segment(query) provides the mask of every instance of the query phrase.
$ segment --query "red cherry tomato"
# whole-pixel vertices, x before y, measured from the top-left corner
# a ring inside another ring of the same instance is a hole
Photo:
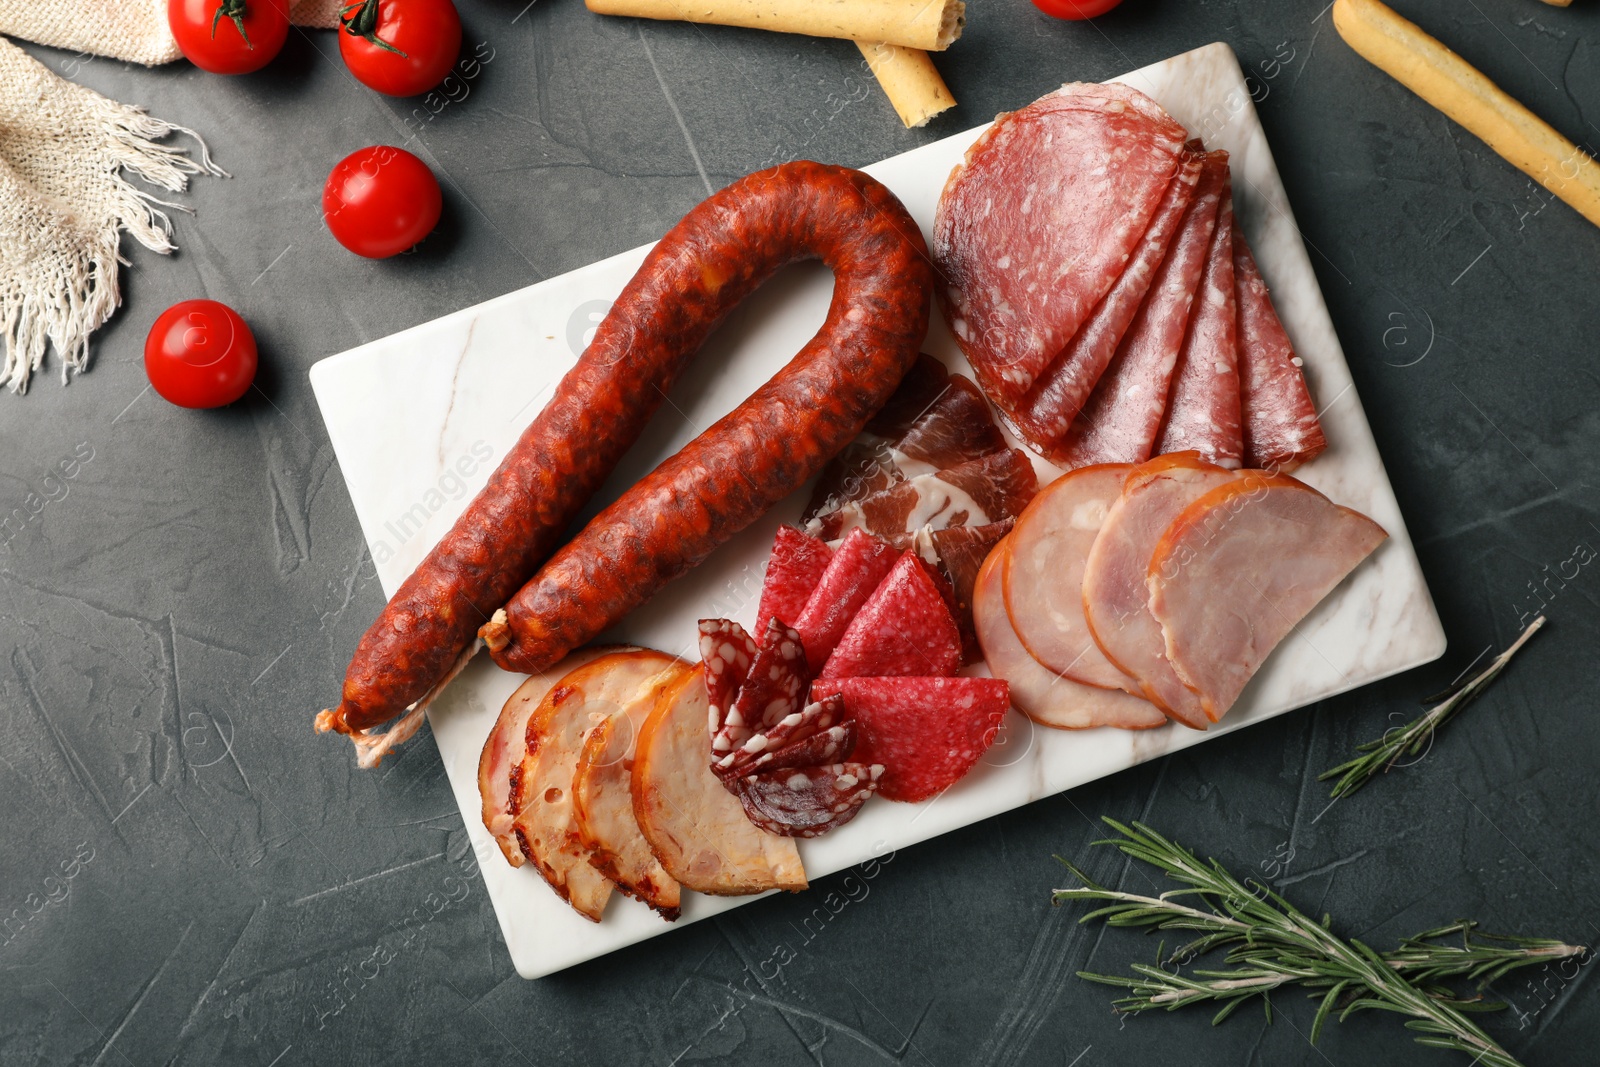
[[[256,71],[272,60],[283,47],[289,30],[288,0],[168,0],[168,23],[184,56],[206,71],[221,74],[240,74]]]
[[[215,408],[234,402],[251,386],[258,364],[256,341],[246,322],[230,307],[214,300],[197,299],[175,303],[155,319],[145,344],[145,367],[151,384],[161,396],[176,405],[188,408]]]
[[[1074,20],[1085,20],[1103,15],[1119,5],[1123,0],[1033,0],[1034,5],[1045,14],[1061,19]]]
[[[340,53],[353,75],[365,85],[383,94],[400,97],[419,95],[439,85],[457,61],[461,45],[461,22],[452,0],[360,0],[341,20]]]
[[[389,146],[374,146],[353,152],[333,167],[323,192],[324,219],[336,239],[350,251],[367,258],[385,258],[407,250],[427,236],[439,220],[443,201],[439,184],[425,163],[405,150]]]

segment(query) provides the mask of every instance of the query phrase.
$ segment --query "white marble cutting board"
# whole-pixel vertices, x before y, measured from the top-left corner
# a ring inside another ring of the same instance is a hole
[[[1218,42],[1120,78],[1154,97],[1207,146],[1231,151],[1237,212],[1321,407],[1330,449],[1299,475],[1337,501],[1371,515],[1391,533],[1391,539],[1297,629],[1266,665],[1223,724],[1204,734],[1173,726],[1146,732],[1046,730],[1011,712],[999,742],[974,773],[940,798],[915,806],[873,800],[847,828],[800,845],[807,873],[818,877],[1432,660],[1444,652],[1445,638],[1234,53]],[[391,594],[451,524],[575,360],[591,328],[648,252],[643,247],[318,362],[310,378],[384,589]],[[640,904],[615,896],[602,924],[591,924],[562,904],[531,869],[508,867],[481,824],[476,768],[481,745],[503,702],[521,681],[480,656],[428,713],[515,967],[532,979],[673,929]],[[832,289],[828,272],[814,265],[790,268],[739,309],[706,348],[601,497],[608,499],[738,403],[788,359],[822,323]],[[797,518],[807,493],[801,491],[620,625],[611,636],[691,657],[697,618],[724,615],[752,624],[761,569],[776,526]],[[866,168],[901,198],[927,234],[944,179],[982,126]],[[967,367],[937,314],[924,349],[959,371]],[[681,926],[749,900],[687,896]]]

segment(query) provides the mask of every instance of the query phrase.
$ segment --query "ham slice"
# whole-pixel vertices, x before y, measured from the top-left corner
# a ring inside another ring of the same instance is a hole
[[[957,341],[984,381],[1009,401],[1019,399],[1063,349],[1122,274],[1157,209],[1183,154],[1187,132],[1153,101],[1125,85],[1070,83],[1020,110],[999,116],[952,172],[941,195],[934,224],[933,255],[946,284],[942,292],[945,313]]]
[[[1208,718],[1216,722],[1229,710],[1262,663],[1299,622],[1388,536],[1379,525],[1356,511],[1336,505],[1310,487],[1287,476],[1252,470],[1200,497],[1181,512],[1161,538],[1148,564],[1149,610],[1161,625],[1167,660],[1195,691]]]
[[[1149,610],[1146,580],[1153,551],[1173,520],[1184,508],[1213,489],[1236,480],[1239,474],[1202,461],[1194,452],[1160,457],[1134,468],[1126,478],[1121,496],[1111,507],[1084,564],[1082,596],[1086,618],[1096,644],[1113,664],[1136,680],[1143,694],[1177,721],[1198,730],[1209,724],[1198,697],[1188,688],[1166,660],[1164,640],[1160,625]]]
[[[1156,455],[1195,449],[1208,461],[1234,469],[1242,464],[1241,398],[1237,341],[1237,317],[1233,272],[1233,213],[1231,192],[1224,192],[1206,268],[1188,330],[1169,389],[1165,421],[1155,448]]]
[[[1228,179],[1227,154],[1219,151],[1206,154],[1193,202],[1145,298],[1113,358],[1076,419],[1049,458],[1067,468],[1114,462],[1137,463],[1149,458],[1166,410],[1169,383],[1186,335],[1194,295],[1201,283]]]
[[[1037,724],[1070,730],[1109,725],[1125,729],[1146,729],[1166,724],[1167,716],[1147,701],[1122,691],[1086,685],[1046,669],[1029,654],[1016,635],[1007,614],[1000,575],[1009,557],[1009,543],[1003,541],[988,557],[976,577],[973,594],[973,616],[979,642],[991,674],[1009,681],[1012,706]]]
[[[1009,561],[1002,575],[1005,601],[1012,628],[1030,655],[1050,671],[1087,685],[1132,690],[1136,684],[1098,649],[1085,616],[1083,580],[1087,558],[1112,505],[1119,499],[1128,465],[1101,465],[1075,470],[1047,486],[1024,512],[1007,540]]]
[[[936,529],[965,525],[980,526],[1018,515],[1035,493],[1038,482],[1031,462],[1021,450],[1007,449],[933,473],[911,477],[873,495],[813,520],[807,531],[830,542],[858,528],[904,548],[912,536],[925,527]]]
[[[1233,239],[1234,279],[1238,320],[1238,353],[1241,396],[1244,461],[1246,466],[1286,473],[1319,455],[1327,445],[1299,360],[1277,314],[1253,256],[1235,220]]]
[[[1018,435],[1047,455],[1068,429],[1110,361],[1151,286],[1194,197],[1202,169],[1203,154],[1190,152],[1169,184],[1161,204],[1127,268],[1060,355],[1019,404],[1005,412]]]

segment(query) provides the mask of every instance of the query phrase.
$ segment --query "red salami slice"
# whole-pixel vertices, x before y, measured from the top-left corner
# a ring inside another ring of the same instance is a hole
[[[1079,415],[1050,459],[1069,468],[1108,463],[1136,463],[1148,458],[1160,430],[1172,374],[1185,338],[1194,297],[1201,283],[1228,179],[1227,153],[1218,151],[1207,153],[1193,203],[1145,299],[1106,370]]]
[[[713,760],[712,771],[725,778],[735,777],[767,765],[763,761],[779,752],[788,752],[784,766],[814,765],[842,760],[851,754],[846,751],[831,757],[803,758],[803,746],[815,736],[829,731],[843,722],[845,715],[841,698],[835,695],[806,703],[802,710],[788,716],[774,724],[755,729],[741,746]],[[849,739],[853,747],[855,736],[853,730]]]
[[[852,529],[862,529],[900,546],[908,545],[910,537],[925,527],[941,529],[966,525],[984,525],[1020,514],[1037,490],[1037,479],[1031,462],[1021,450],[1007,449],[930,474],[915,477],[817,520],[818,536],[833,539]]]
[[[720,729],[711,742],[713,762],[743,746],[753,734],[767,730],[786,718],[803,710],[808,673],[801,635],[774,617],[751,662],[748,673]]]
[[[1061,354],[1018,405],[1007,412],[1019,434],[1047,455],[1068,429],[1109,364],[1154,279],[1194,197],[1202,167],[1203,155],[1190,151],[1169,184],[1162,201],[1127,268]]]
[[[858,529],[850,532],[838,548],[794,626],[800,636],[811,673],[821,669],[854,617],[893,566],[898,554],[892,546]]]
[[[842,694],[847,712],[855,719],[859,733],[855,758],[862,762],[881,763],[885,768],[878,790],[890,800],[919,801],[935,796],[965,776],[993,742],[1009,704],[1009,687],[1004,680],[985,678],[860,678],[818,682],[816,688]]]
[[[1165,421],[1155,447],[1156,455],[1192,450],[1219,466],[1236,469],[1242,464],[1241,396],[1237,341],[1237,321],[1232,252],[1233,214],[1231,193],[1224,193],[1200,291],[1169,390]]]
[[[785,525],[780,527],[775,539],[763,584],[757,615],[756,633],[766,635],[771,618],[797,619],[831,559],[832,552],[825,543],[809,536],[791,526]]]
[[[705,680],[709,701],[709,736],[715,738],[722,729],[739,688],[743,684],[757,651],[756,643],[738,623],[727,619],[701,619],[699,623],[699,650],[705,669]]]
[[[824,766],[764,772],[738,779],[736,792],[751,822],[761,829],[782,836],[807,838],[817,836],[851,822],[868,798],[876,791],[883,768],[855,763],[841,763]]]
[[[1121,275],[1148,226],[1179,163],[1187,133],[1150,98],[1123,85],[1068,84],[1017,112],[1000,115],[953,171],[941,195],[934,224],[934,256],[947,284],[940,295],[954,336],[985,382],[1010,401],[1020,398],[1064,347]]]
[[[914,553],[906,551],[856,616],[818,677],[825,679],[865,676],[948,676],[960,669],[962,659],[960,635],[943,595]]]
[[[1246,467],[1286,472],[1318,456],[1327,445],[1299,360],[1278,316],[1250,250],[1235,219],[1233,246],[1235,292],[1238,309],[1238,343],[1242,401],[1244,460]]]

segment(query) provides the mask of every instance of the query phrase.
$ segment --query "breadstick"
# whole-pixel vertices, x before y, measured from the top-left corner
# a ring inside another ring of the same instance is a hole
[[[907,128],[921,127],[956,103],[926,51],[880,42],[856,41],[857,45],[872,72]]]
[[[914,49],[943,50],[959,36],[964,23],[965,4],[960,0],[584,0],[589,10],[602,14],[734,26],[871,42],[884,42]]]
[[[1340,34],[1358,53],[1488,144],[1492,149],[1594,223],[1600,226],[1600,164],[1438,41],[1378,0],[1337,0],[1333,5],[1333,21]]]

